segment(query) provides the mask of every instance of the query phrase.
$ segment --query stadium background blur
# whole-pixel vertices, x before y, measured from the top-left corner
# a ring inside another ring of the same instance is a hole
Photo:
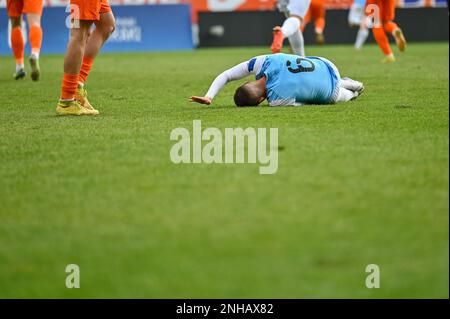
[[[202,23],[199,27],[199,13],[248,12],[276,12],[276,0],[133,0],[109,0],[110,4],[115,7],[114,12],[117,19],[117,27],[116,31],[106,45],[103,51],[141,51],[182,50],[191,49],[197,46],[239,46],[242,42],[254,45],[264,45],[271,36],[270,32],[266,32],[266,37],[255,39],[255,43],[250,43],[246,37],[235,43],[207,41],[201,41],[200,34],[215,35],[219,38],[224,31],[220,29],[209,30],[207,25],[202,26],[208,30],[201,30]],[[65,26],[67,14],[61,11],[66,9],[69,0],[44,0],[45,8],[42,21],[44,32],[42,53],[64,53],[65,46],[68,36]],[[416,8],[447,7],[446,0],[397,0],[397,8]],[[6,1],[0,0],[0,21],[3,21],[3,27],[0,27],[0,54],[5,55],[11,54],[8,42],[8,29],[5,22],[7,18],[5,9]],[[354,0],[325,0],[327,10],[348,10]],[[426,18],[428,24],[424,28],[430,30],[429,35],[437,34],[436,30],[440,30],[439,19],[435,20]],[[340,28],[336,28],[336,22],[332,22],[330,30],[336,32],[335,28],[348,34],[352,33],[344,20]],[[333,43],[344,42],[339,35],[333,34],[328,38]],[[414,36],[408,35],[408,41],[414,40]],[[228,36],[234,37],[235,33],[230,31]],[[442,35],[436,38],[431,40],[442,40]],[[444,37],[448,37],[448,31],[444,31]],[[243,20],[235,20],[239,25]],[[413,23],[418,27],[422,24]],[[140,6],[150,6],[144,9]],[[215,15],[212,20],[217,20]],[[325,35],[329,31],[325,30]],[[421,38],[420,40],[430,40]]]

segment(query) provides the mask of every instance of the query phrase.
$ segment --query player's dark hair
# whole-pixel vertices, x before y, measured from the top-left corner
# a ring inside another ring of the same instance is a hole
[[[234,101],[237,107],[238,106],[256,106],[261,102],[261,98],[257,93],[254,87],[250,85],[248,84],[250,83],[245,83],[245,84],[237,88],[234,95]]]

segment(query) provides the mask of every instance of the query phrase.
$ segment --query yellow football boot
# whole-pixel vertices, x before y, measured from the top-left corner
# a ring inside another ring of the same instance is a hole
[[[396,44],[399,49],[400,52],[404,52],[406,48],[407,42],[406,44],[406,40],[402,31],[400,28],[398,28],[392,33],[395,39]]]
[[[87,92],[85,88],[83,86],[79,85],[77,89],[76,96],[75,95],[76,102],[77,100],[79,104],[86,109],[96,113],[96,115],[100,114],[98,110],[94,109],[93,107],[88,100],[87,96]]]
[[[317,44],[322,45],[325,43],[325,38],[323,34],[324,33],[316,33],[315,39]]]
[[[394,55],[392,54],[388,54],[390,55],[386,55],[384,59],[381,62],[386,64],[395,62],[396,60]]]
[[[98,113],[91,110],[89,110],[81,106],[79,102],[75,100],[71,101],[62,101],[60,100],[57,105],[56,110],[57,115],[62,115],[60,116],[69,115],[74,115],[78,116],[83,115],[97,115]]]

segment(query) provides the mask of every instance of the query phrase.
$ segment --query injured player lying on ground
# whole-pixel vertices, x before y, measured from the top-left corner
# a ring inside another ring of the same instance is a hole
[[[363,83],[347,78],[341,78],[337,67],[330,61],[321,57],[303,57],[287,54],[274,54],[255,57],[221,73],[213,82],[205,96],[191,96],[190,101],[209,105],[217,94],[228,82],[242,79],[250,75],[255,75],[256,80],[239,86],[234,95],[234,101],[237,106],[257,106],[266,99],[270,106],[296,106],[310,104],[331,104],[350,101],[355,99],[364,91]]]

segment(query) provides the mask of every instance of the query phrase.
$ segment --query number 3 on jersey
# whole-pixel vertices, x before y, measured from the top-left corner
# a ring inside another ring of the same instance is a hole
[[[293,67],[293,66],[291,61],[287,61],[286,64],[287,67],[289,72],[293,73],[308,72],[313,72],[315,69],[315,65],[311,60],[304,58],[300,57],[296,59],[296,66]],[[307,66],[303,66],[302,64],[303,60],[305,63],[303,64]]]

